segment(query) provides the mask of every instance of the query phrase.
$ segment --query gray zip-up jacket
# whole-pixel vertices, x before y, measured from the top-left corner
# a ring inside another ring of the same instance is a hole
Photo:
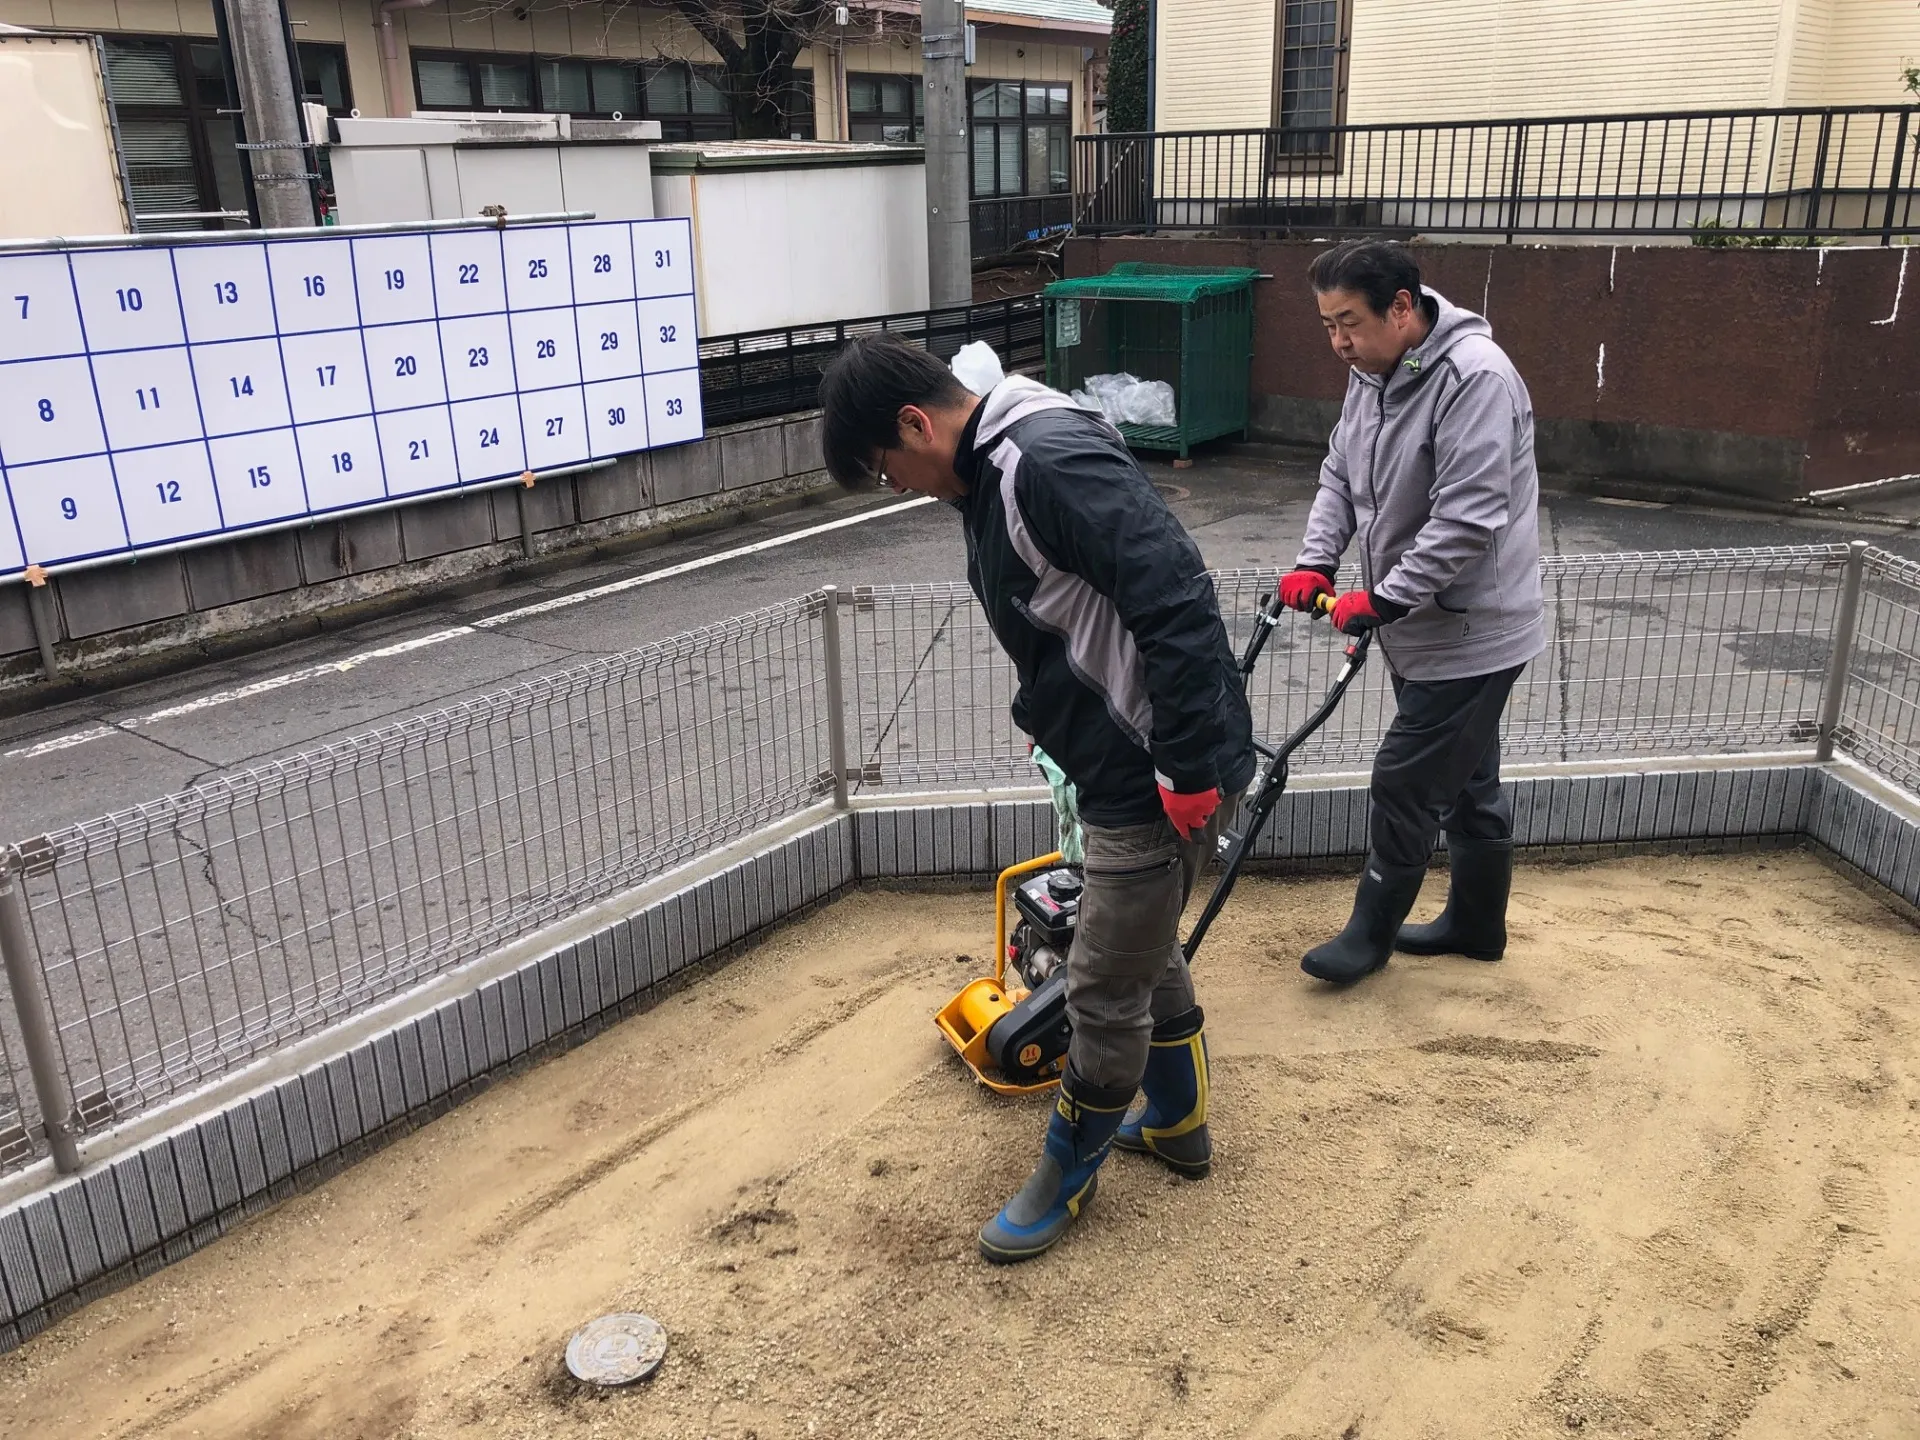
[[[1412,681],[1442,681],[1492,673],[1526,663],[1545,649],[1544,603],[1540,578],[1533,412],[1527,388],[1483,318],[1422,287],[1436,314],[1430,334],[1385,377],[1352,372],[1295,568],[1318,569],[1332,577],[1356,533],[1364,588],[1408,613],[1379,630],[1376,642],[1397,674]]]

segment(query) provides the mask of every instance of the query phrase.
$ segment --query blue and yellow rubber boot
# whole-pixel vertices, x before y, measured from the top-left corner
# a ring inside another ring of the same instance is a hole
[[[1197,1179],[1209,1174],[1211,1163],[1211,1143],[1207,1125],[1209,1078],[1203,1011],[1197,1006],[1155,1025],[1140,1097],[1132,1104],[1113,1142],[1120,1149],[1155,1156],[1181,1175]]]
[[[980,1254],[990,1262],[1007,1265],[1043,1254],[1061,1238],[1095,1194],[1097,1170],[1106,1157],[1133,1093],[1130,1089],[1098,1087],[1081,1080],[1069,1066],[1048,1125],[1041,1161],[1023,1186],[979,1233]]]

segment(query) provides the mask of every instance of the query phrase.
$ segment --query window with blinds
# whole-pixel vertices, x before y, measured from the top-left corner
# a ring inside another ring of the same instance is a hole
[[[723,140],[733,138],[735,129],[723,73],[716,68],[690,65],[683,62],[663,62],[645,67],[644,96],[646,117],[660,122],[664,140]]]
[[[989,81],[970,81],[970,123],[972,127],[972,195],[978,199],[1066,192],[1069,187],[1068,159],[1071,130],[1071,87],[1065,84]]]
[[[217,42],[184,36],[151,37],[104,35],[106,87],[116,116],[136,226],[141,232],[213,229],[248,223],[245,165],[238,147],[237,104],[230,89]],[[325,105],[331,114],[347,114],[353,103],[343,45],[301,43],[296,47],[303,99]]]
[[[248,208],[232,116],[220,112],[233,110],[217,44],[185,37],[103,37],[108,95],[114,107],[136,229],[143,232],[224,228],[229,217],[244,223]]]
[[[730,139],[735,131],[721,72],[680,62],[643,63],[565,58],[415,51],[413,59],[417,107],[421,110],[491,110],[560,113],[583,117],[650,118],[660,120],[664,139]]]
[[[416,53],[413,63],[417,105],[419,109],[470,109],[475,104],[470,64],[463,60],[445,60],[420,56]]]
[[[848,114],[851,140],[866,143],[921,143],[924,139],[924,93],[920,76],[852,73],[847,76]]]
[[[541,108],[535,104],[535,62],[529,57],[415,51],[412,58],[417,108],[465,111],[492,110],[525,112]]]
[[[535,108],[531,65],[524,61],[484,59],[476,62],[474,68],[477,82],[478,104],[482,109],[530,110]]]
[[[181,215],[201,209],[201,191],[190,122],[183,119],[144,119],[122,118],[119,125],[122,156],[126,169],[135,216]],[[184,220],[154,228],[177,229],[199,228],[190,221]]]
[[[106,78],[110,96],[116,105],[180,107],[187,103],[182,83],[176,42],[168,40],[141,41],[113,37],[106,39]]]

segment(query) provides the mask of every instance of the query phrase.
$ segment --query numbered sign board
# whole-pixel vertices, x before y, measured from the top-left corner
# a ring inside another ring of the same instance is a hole
[[[0,574],[214,536],[690,441],[703,434],[689,222],[673,219],[84,250],[0,256],[0,467],[9,509],[0,519]]]

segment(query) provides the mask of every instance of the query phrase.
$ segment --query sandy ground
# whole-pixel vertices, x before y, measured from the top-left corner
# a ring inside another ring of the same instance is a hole
[[[1265,1440],[1525,1436],[1920,1437],[1920,931],[1806,855],[1776,855],[1527,868],[1517,884],[1514,946],[1504,964],[1406,958],[1347,994],[1307,983],[1295,957],[1345,915],[1349,881],[1249,882],[1201,962],[1215,1063],[1215,1176],[1181,1183],[1140,1157],[1114,1156],[1090,1214],[1052,1257],[1003,1271],[975,1259],[976,1226],[1027,1173],[1045,1103],[999,1101],[966,1080],[928,1018],[989,948],[990,904],[977,897],[869,894],[850,899],[596,1041],[494,1091],[182,1264],[74,1316],[0,1363],[0,1435],[272,1437],[629,1436],[1265,1436]],[[612,1396],[582,1393],[559,1363],[572,1328],[611,1308],[645,1309],[670,1327],[674,1348],[655,1382]]]

